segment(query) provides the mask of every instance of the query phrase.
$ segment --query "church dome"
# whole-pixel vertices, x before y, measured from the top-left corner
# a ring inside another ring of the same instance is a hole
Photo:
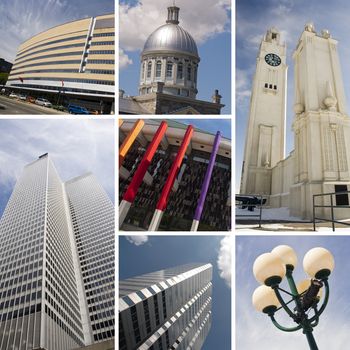
[[[192,36],[184,29],[179,25],[178,17],[179,13],[179,8],[175,7],[168,7],[168,19],[165,24],[158,28],[150,35],[146,41],[142,54],[157,51],[169,51],[183,53],[198,57],[198,52],[196,43]]]
[[[163,25],[154,31],[148,38],[144,46],[143,53],[144,54],[148,52],[159,51],[172,51],[181,52],[193,55],[198,57],[198,53],[197,46],[192,36],[185,30],[180,26],[176,24],[168,23]]]

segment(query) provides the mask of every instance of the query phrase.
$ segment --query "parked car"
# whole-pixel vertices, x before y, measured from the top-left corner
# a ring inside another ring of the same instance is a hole
[[[61,105],[53,105],[52,108],[59,111],[65,111],[65,107]]]
[[[52,107],[51,101],[50,103],[47,99],[41,98],[37,98],[35,102],[35,104],[42,106],[48,107]]]
[[[31,96],[27,96],[27,102],[34,103],[35,103],[36,99],[36,98]]]
[[[74,105],[70,105],[72,104],[68,105],[68,112],[71,114],[89,114],[89,111],[85,108],[80,106]]]
[[[20,100],[25,101],[26,101],[27,96],[23,94],[20,94],[19,97]]]
[[[11,98],[18,98],[18,95],[12,92],[11,92],[9,96]]]

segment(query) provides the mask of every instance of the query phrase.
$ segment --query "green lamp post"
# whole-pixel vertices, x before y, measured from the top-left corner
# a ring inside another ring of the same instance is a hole
[[[302,330],[306,336],[311,350],[319,350],[312,332],[319,322],[319,318],[325,309],[327,305],[329,297],[329,289],[328,278],[334,268],[334,259],[331,253],[327,249],[319,247],[314,248],[307,252],[303,260],[303,265],[305,272],[309,275],[310,279],[303,280],[297,286],[293,277],[293,271],[297,264],[297,258],[296,254],[292,248],[285,245],[275,247],[271,252],[260,255],[255,261],[253,267],[253,272],[256,279],[262,285],[255,290],[252,297],[253,304],[257,310],[268,315],[273,323],[280,331],[291,332]],[[280,311],[285,311],[288,315],[297,325],[290,327],[283,326],[276,320],[275,314]],[[279,286],[285,276],[289,286],[289,291],[283,289]],[[320,307],[323,291],[324,289],[324,295],[321,307]],[[286,295],[287,301],[283,298],[282,294]],[[294,304],[293,308],[290,306]]]

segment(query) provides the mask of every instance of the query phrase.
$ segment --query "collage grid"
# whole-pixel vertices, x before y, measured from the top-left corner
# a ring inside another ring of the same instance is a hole
[[[80,24],[85,34],[73,38],[84,41],[63,47],[98,46],[107,57],[95,51],[89,65],[76,58],[69,61],[62,54],[56,63],[68,62],[72,67],[52,72],[51,57],[41,56],[49,62],[32,63],[15,69],[14,81],[23,88],[23,74],[33,75],[27,89],[38,86],[39,72],[50,74],[49,90],[58,89],[62,104],[67,97],[62,90],[77,92],[77,72],[90,75],[89,85],[106,85],[104,103],[88,102],[84,110],[104,114],[94,116],[10,114],[0,108],[0,237],[4,249],[0,253],[0,349],[26,349],[65,350],[85,347],[89,350],[172,349],[281,349],[346,349],[349,341],[348,260],[350,246],[348,220],[350,179],[348,173],[350,128],[345,104],[350,82],[346,78],[350,67],[346,60],[349,43],[344,33],[348,26],[338,7],[350,8],[341,0],[334,2],[335,13],[325,20],[326,7],[313,1],[303,9],[297,2],[270,0],[263,6],[256,0],[238,2],[206,0],[208,4],[216,2],[225,9],[227,23],[217,30],[221,35],[195,33],[204,57],[199,57],[195,41],[189,57],[172,52],[170,58],[151,49],[157,38],[151,38],[141,54],[134,48],[144,43],[152,30],[132,28],[127,36],[122,32],[130,22],[144,18],[146,24],[164,22],[164,11],[157,1],[143,1],[148,13],[139,13],[141,2],[124,0],[114,4],[115,42],[103,28],[109,19],[93,19]],[[168,26],[178,26],[177,5],[187,25],[199,1],[168,0]],[[216,129],[221,129],[221,142],[209,177],[210,183],[202,215],[195,216],[214,146]],[[218,60],[219,68],[205,61],[215,58],[214,49],[226,54],[229,46],[228,96],[215,89],[215,72],[202,72],[217,69],[217,82],[222,80],[228,65]],[[195,126],[162,204],[159,200],[190,123]],[[167,130],[137,183],[136,176],[162,122],[167,122]],[[121,148],[140,119],[143,124],[124,155]],[[145,97],[153,95],[165,97],[154,101],[159,109],[149,110]],[[213,24],[204,10],[195,15]],[[95,29],[97,41],[86,42]],[[22,46],[22,58],[31,54]],[[70,39],[65,38],[49,43],[55,45]],[[320,31],[320,25],[328,24],[330,29]],[[110,105],[112,94],[120,98]],[[52,50],[39,48],[39,55]],[[63,81],[56,73],[68,74]],[[312,14],[317,27],[308,21]],[[118,116],[108,115],[114,107]],[[142,38],[130,38],[141,32]],[[335,25],[341,20],[345,27]],[[190,14],[183,13],[188,5]]]

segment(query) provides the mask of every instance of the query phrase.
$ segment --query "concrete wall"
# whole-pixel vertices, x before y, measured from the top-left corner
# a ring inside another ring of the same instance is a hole
[[[270,201],[270,206],[275,208],[282,207],[290,207],[290,189],[293,184],[293,173],[294,155],[294,151],[292,151],[289,156],[285,159],[277,163],[277,164],[272,170],[271,192]]]

